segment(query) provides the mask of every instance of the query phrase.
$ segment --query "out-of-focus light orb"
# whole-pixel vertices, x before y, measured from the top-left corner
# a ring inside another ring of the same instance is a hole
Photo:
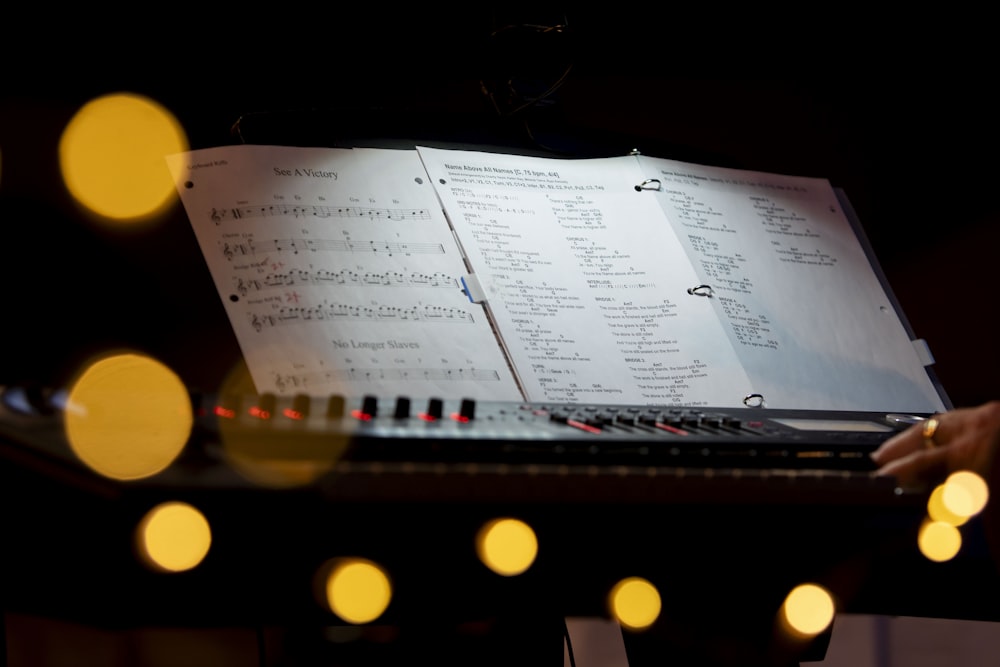
[[[82,462],[97,473],[113,479],[130,480],[145,478],[159,473],[173,462],[183,449],[190,436],[193,424],[193,411],[190,396],[184,384],[175,373],[158,361],[139,354],[125,353],[106,357],[89,365],[67,392],[64,418],[66,434],[71,449]]]
[[[928,498],[927,505],[927,509],[928,515],[932,520],[944,522],[956,526],[960,526],[967,522],[969,517],[959,515],[952,511],[945,499],[945,485],[942,484],[935,487]]]
[[[943,484],[944,490],[942,500],[946,507],[956,515],[967,518],[974,516],[984,509],[989,497],[988,485],[982,477],[973,471],[959,471],[949,475]]]
[[[167,502],[155,507],[147,513],[140,523],[137,532],[137,544],[139,553],[145,563],[154,569],[169,572],[179,572],[192,569],[201,563],[209,551],[212,539],[209,523],[201,512],[191,505],[180,502]]]
[[[635,631],[644,630],[652,625],[659,617],[662,607],[662,602],[658,590],[647,580],[640,577],[629,577],[618,582],[609,593],[608,605],[611,616],[624,628]]]
[[[782,606],[782,613],[785,620],[792,629],[805,635],[816,635],[827,629],[834,619],[835,607],[833,599],[829,592],[821,586],[814,584],[802,584],[794,588],[787,596]]]
[[[310,438],[298,438],[293,435],[308,428],[308,410],[314,408],[312,397],[305,402],[308,407],[304,415],[277,404],[269,406],[263,403],[264,395],[259,394],[245,367],[237,364],[223,380],[214,403],[206,407],[215,419],[223,455],[227,464],[249,482],[269,489],[287,489],[305,487],[319,480],[336,466],[354,443],[351,435],[329,433],[321,440]],[[269,424],[277,424],[272,430]]]
[[[962,543],[962,537],[957,527],[945,521],[927,520],[922,525],[918,534],[918,546],[922,554],[930,560],[937,562],[944,562],[953,558],[960,550]]]
[[[59,162],[63,180],[71,195],[85,208],[103,218],[123,222],[146,220],[161,212],[172,203],[176,190],[165,161],[166,155],[188,151],[188,142],[185,132],[172,113],[155,101],[140,95],[125,93],[118,93],[95,98],[79,109],[66,126],[59,143]]]
[[[538,553],[538,541],[535,533],[529,525],[519,519],[509,518],[492,519],[482,526],[476,535],[476,548],[479,559],[491,570],[503,576],[512,576],[524,573],[534,562]]]
[[[293,461],[259,457],[241,452],[242,441],[239,434],[224,440],[224,451],[227,462],[231,468],[249,481],[263,487],[277,489],[284,489],[308,486],[330,471],[334,466],[335,460],[331,459],[312,461]],[[249,444],[245,449],[251,449]]]
[[[336,561],[330,569],[326,581],[326,600],[331,610],[345,622],[356,624],[368,623],[380,617],[386,611],[392,596],[392,588],[390,580],[385,571],[375,563],[365,559],[355,558]]]

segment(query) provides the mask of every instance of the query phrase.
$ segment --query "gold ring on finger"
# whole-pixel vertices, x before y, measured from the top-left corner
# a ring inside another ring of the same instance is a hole
[[[936,417],[930,417],[923,422],[922,435],[924,440],[924,444],[927,449],[932,449],[938,447],[939,443],[934,439],[937,430],[941,422]]]

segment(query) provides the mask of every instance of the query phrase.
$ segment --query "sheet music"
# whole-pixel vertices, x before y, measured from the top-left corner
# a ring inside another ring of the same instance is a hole
[[[201,150],[167,157],[169,167],[258,392],[359,395],[363,394],[520,400],[521,395],[481,306],[469,302],[460,282],[467,268],[415,151],[362,151],[262,146],[234,146]]]
[[[713,304],[757,392],[766,397],[768,405],[785,408],[878,409],[934,412],[945,409],[895,308],[871,264],[829,181],[823,179],[788,176],[689,164],[655,157],[637,156],[645,177],[659,179],[662,188],[646,193],[661,204],[702,281],[713,286]]]
[[[417,147],[485,294],[488,307],[529,400],[547,401],[738,406],[752,386],[708,300],[688,292],[699,280],[655,200],[634,190],[641,171],[630,156],[595,160],[565,160]]]
[[[561,159],[419,147],[415,150],[229,146],[170,156],[167,162],[258,391],[280,393],[405,395],[564,402],[741,406],[749,394],[761,395],[766,407],[931,412],[944,409],[943,401],[832,187],[826,180],[718,168],[644,156],[591,159]],[[482,291],[483,303],[472,303],[470,294]]]

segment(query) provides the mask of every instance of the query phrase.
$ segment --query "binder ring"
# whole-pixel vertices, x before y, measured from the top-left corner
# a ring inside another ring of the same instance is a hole
[[[635,190],[639,192],[646,190],[661,190],[661,181],[658,179],[646,179],[639,184],[635,186]]]
[[[707,297],[711,297],[714,293],[711,286],[706,284],[703,284],[687,289],[688,294]]]
[[[764,395],[757,393],[751,393],[746,395],[743,399],[743,403],[748,407],[763,407],[764,403]]]

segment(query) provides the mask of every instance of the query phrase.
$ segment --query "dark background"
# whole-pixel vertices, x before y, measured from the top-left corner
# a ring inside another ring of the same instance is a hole
[[[3,303],[0,385],[23,383],[57,387],[92,355],[121,347],[150,353],[171,366],[193,387],[212,389],[240,358],[236,343],[186,216],[179,205],[157,225],[112,232],[85,217],[69,199],[58,177],[56,148],[62,129],[81,105],[99,95],[125,91],[148,95],[178,116],[194,149],[248,141],[337,146],[375,140],[456,142],[565,156],[619,155],[634,148],[663,157],[830,179],[850,197],[884,273],[915,333],[929,343],[938,376],[956,406],[996,399],[1000,359],[994,330],[1000,221],[996,76],[991,17],[947,12],[870,15],[822,6],[788,8],[778,12],[621,3],[567,9],[555,3],[434,9],[377,4],[303,9],[285,3],[278,6],[211,5],[57,8],[39,4],[0,11],[0,203]],[[45,520],[66,494],[88,496],[68,520],[82,533],[74,557],[97,523],[118,546],[117,521],[134,506],[96,498],[10,466],[4,478],[12,519],[10,563],[3,568],[10,606],[58,615],[63,607],[107,605],[142,594],[125,583],[94,596],[104,572],[130,574],[120,554],[103,562],[95,577],[80,565],[74,588],[31,576],[69,553]],[[952,590],[993,608],[995,582],[960,562],[947,571],[969,584],[962,588],[910,589],[912,581],[929,582],[889,553],[884,565],[865,581],[887,580],[874,612],[917,614],[953,610]],[[153,605],[170,598],[164,622],[195,622],[213,592],[240,578],[223,577],[213,587],[211,569],[185,582],[159,581],[147,596]],[[269,496],[248,507],[228,496],[217,502],[231,520],[267,516],[291,533],[325,508],[308,505],[300,516],[276,510]],[[751,586],[769,579],[749,563],[764,562],[774,549],[747,554],[708,545],[705,562]],[[842,528],[829,527],[810,504],[784,507],[816,532],[852,536],[832,550],[875,542],[882,524],[861,532],[837,511],[828,513]],[[690,527],[727,545],[728,530],[752,525],[728,506],[718,522]],[[245,613],[267,608],[266,618],[293,612],[263,597]],[[587,506],[570,515],[592,530],[598,512]],[[642,544],[621,558],[657,558],[656,547]],[[602,526],[619,527],[620,516],[601,502]],[[191,644],[168,639],[157,650],[186,653]],[[247,534],[271,556],[282,544],[260,545],[256,522]],[[299,547],[281,555],[276,573],[287,558],[301,566]],[[567,563],[603,551],[590,543]],[[574,523],[559,515],[557,525],[575,536]],[[693,589],[704,581],[679,567]],[[20,636],[8,612],[8,637]],[[78,646],[60,635],[54,645]],[[808,564],[792,550],[788,560]]]
[[[56,173],[56,146],[61,129],[80,105],[98,95],[125,90],[148,95],[178,115],[194,149],[238,142],[344,145],[375,138],[454,141],[571,156],[619,154],[633,148],[662,157],[828,178],[851,199],[882,268],[916,335],[928,341],[940,380],[957,406],[995,398],[1000,359],[992,328],[1000,207],[995,198],[997,133],[993,59],[975,16],[901,17],[876,25],[870,16],[776,16],[641,5],[566,9],[552,2],[525,9],[516,6],[435,10],[376,6],[308,11],[228,7],[223,10],[151,8],[146,14],[58,13],[41,8],[10,11],[4,28],[24,39],[6,41],[0,62],[0,220],[4,228],[5,341],[0,358],[0,383],[60,383],[88,356],[115,346],[147,351],[172,365],[189,384],[212,388],[238,359],[238,350],[186,218],[179,206],[158,227],[112,233],[86,220],[68,199]]]

